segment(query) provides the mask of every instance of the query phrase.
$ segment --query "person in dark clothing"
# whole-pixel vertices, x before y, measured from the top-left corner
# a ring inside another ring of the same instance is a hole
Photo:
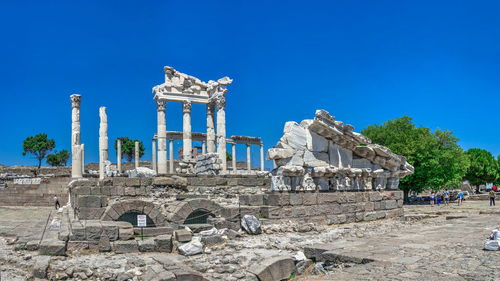
[[[489,195],[490,202],[490,206],[495,206],[495,192],[492,190],[490,190]]]
[[[54,196],[55,208],[56,210],[60,208],[60,204],[57,196]]]

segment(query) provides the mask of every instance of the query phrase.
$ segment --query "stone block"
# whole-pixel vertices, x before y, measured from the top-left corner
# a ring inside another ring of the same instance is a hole
[[[295,262],[293,258],[288,256],[277,256],[275,257],[267,258],[263,260],[259,261],[254,265],[249,268],[248,271],[254,274],[258,277],[260,281],[268,281],[287,280],[292,274],[296,272]]]
[[[382,200],[393,200],[397,199],[397,196],[395,191],[384,191],[382,194]]]
[[[174,230],[173,227],[167,226],[163,226],[165,227],[147,227],[142,229],[142,233],[145,235],[156,236],[166,234],[173,234]],[[137,227],[135,229],[134,227],[134,232],[136,235],[140,235],[141,233],[141,228]]]
[[[135,196],[136,194],[136,187],[132,187],[128,186],[124,188],[124,195],[127,196]]]
[[[303,193],[303,204],[306,205],[317,205],[317,199],[318,193],[314,192],[307,192]]]
[[[243,195],[239,195],[239,199],[240,205],[253,206],[260,206],[264,205],[264,195],[260,194],[241,194]]]
[[[387,210],[394,209],[398,207],[397,201],[395,200],[386,200],[384,201],[385,205],[385,209]]]
[[[65,255],[66,251],[66,244],[64,241],[53,239],[49,239],[47,240],[43,240],[40,245],[39,248],[39,254],[42,255],[52,255],[61,256]]]
[[[240,209],[241,216],[246,215],[251,215],[256,217],[260,217],[261,207],[245,206],[241,206]]]
[[[399,199],[398,198],[397,203],[398,208],[401,208],[403,206],[404,202],[404,200],[403,199]]]
[[[328,224],[340,224],[345,223],[347,222],[347,218],[345,214],[341,214],[339,215],[334,215],[328,216]]]
[[[108,236],[110,241],[114,241],[118,239],[119,235],[119,229],[117,225],[113,223],[103,222],[105,221],[101,222],[101,223],[103,231]]]
[[[404,215],[404,211],[403,208],[395,208],[397,209],[387,210],[386,213],[386,218],[389,218],[400,217]]]
[[[357,203],[364,202],[368,202],[370,201],[369,194],[370,193],[364,192],[358,192],[354,193],[356,194],[355,202]]]
[[[303,206],[298,206],[294,207],[288,208],[283,208],[281,217],[284,218],[290,218],[288,217],[294,218],[298,218],[306,216],[306,208]]]
[[[168,252],[168,253],[172,252],[172,235],[161,235],[154,238],[154,239],[156,250],[159,252]]]
[[[68,241],[67,244],[67,251],[71,252],[78,251],[87,250],[88,248],[88,242],[86,241]]]
[[[334,203],[338,203],[340,202],[341,194],[340,192],[322,192],[317,194],[317,200],[318,204]]]
[[[264,204],[268,206],[286,206],[290,205],[290,200],[289,193],[279,193],[275,193],[265,194],[264,197]]]
[[[50,258],[49,256],[39,256],[35,258],[35,264],[33,268],[33,272],[32,273],[33,277],[40,279],[46,279],[47,277],[47,271],[49,266]]]
[[[151,186],[153,182],[153,180],[154,178],[153,178],[144,177],[140,178],[141,189],[142,187]]]
[[[117,241],[113,242],[113,251],[117,254],[135,253],[139,251],[138,248],[138,243],[134,240],[131,240],[127,241]]]
[[[77,206],[80,208],[100,208],[102,207],[101,202],[101,196],[99,195],[79,195],[77,201]]]
[[[86,239],[86,234],[85,229],[83,226],[79,225],[73,225],[71,232],[70,240],[73,241],[85,241]]]
[[[290,193],[289,195],[290,205],[295,206],[299,205],[303,205],[303,193]]]
[[[97,220],[101,218],[105,210],[105,208],[82,208],[78,209],[78,218],[81,220]]]
[[[281,218],[281,209],[280,207],[268,206],[264,206],[260,208],[260,213],[262,217],[270,219],[276,219]]]
[[[90,194],[93,195],[99,195],[103,194],[101,192],[101,188],[98,186],[91,186],[90,189]]]
[[[222,243],[226,240],[221,235],[215,234],[217,235],[203,236],[201,238],[201,243],[206,246],[209,246]]]
[[[385,208],[385,203],[382,201],[377,201],[373,202],[374,204],[374,209],[375,211],[380,210],[386,209]]]
[[[189,231],[184,229],[174,230],[174,236],[177,241],[182,242],[187,242],[191,241],[192,237],[192,233]]]
[[[39,241],[37,240],[31,240],[26,243],[26,250],[30,251],[34,251],[38,250],[39,246]]]
[[[365,202],[364,205],[364,210],[369,212],[370,211],[374,211],[375,209],[375,203],[373,202]]]
[[[152,239],[147,239],[143,240],[138,240],[138,248],[140,252],[154,252],[156,248],[155,241]]]
[[[107,252],[111,251],[111,245],[110,240],[106,233],[103,232],[101,235],[99,242],[98,247],[99,252]]]
[[[124,182],[125,186],[130,187],[140,187],[141,185],[141,179],[138,177],[134,178],[125,178],[126,180]]]
[[[101,223],[98,221],[87,221],[85,225],[86,239],[88,241],[99,241],[100,238],[103,230]]]
[[[239,207],[235,206],[236,207],[226,207],[221,209],[221,216],[225,218],[230,219],[235,218],[239,216]]]
[[[369,193],[369,197],[370,201],[374,202],[375,201],[381,201],[383,197],[383,193],[382,192],[374,191]]]
[[[128,228],[121,228],[120,226],[119,231],[119,239],[122,240],[128,240],[133,238],[134,236],[134,231],[132,227]]]

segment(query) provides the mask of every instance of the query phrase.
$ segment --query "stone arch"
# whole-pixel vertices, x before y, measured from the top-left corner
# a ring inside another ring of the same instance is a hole
[[[124,214],[128,212],[134,211],[143,213],[150,217],[154,223],[156,227],[165,226],[165,217],[162,213],[160,206],[151,202],[140,200],[135,199],[133,200],[129,200],[119,201],[115,203],[108,206],[105,211],[100,220],[107,221],[114,221]]]
[[[186,200],[179,203],[167,216],[167,220],[175,224],[183,224],[190,214],[197,210],[203,209],[208,211],[216,216],[220,216],[222,207],[218,204],[208,199],[189,199],[191,200]]]

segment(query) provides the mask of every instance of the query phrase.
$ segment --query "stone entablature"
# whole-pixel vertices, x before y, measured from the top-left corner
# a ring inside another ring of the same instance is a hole
[[[273,172],[273,190],[295,190],[299,189],[310,190],[355,190],[359,191],[370,190],[398,189],[399,179],[413,173],[414,169],[403,156],[396,155],[387,148],[376,144],[372,144],[368,138],[353,131],[354,126],[338,121],[325,110],[317,110],[314,120],[304,120],[299,124],[295,122],[286,122],[284,130],[284,134],[276,146],[268,150],[268,158],[274,160],[277,167]]]

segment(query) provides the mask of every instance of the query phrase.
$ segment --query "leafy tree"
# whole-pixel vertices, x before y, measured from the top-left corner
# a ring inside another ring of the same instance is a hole
[[[129,162],[131,162],[135,157],[135,141],[139,141],[139,157],[141,157],[144,155],[145,147],[142,141],[137,140],[133,140],[127,137],[120,137],[115,141],[115,149],[117,149],[117,140],[121,140],[121,148],[122,156]]]
[[[54,166],[66,166],[69,159],[70,155],[69,151],[65,150],[62,150],[62,151],[51,154],[47,156],[47,160],[46,161],[49,165]]]
[[[482,149],[475,148],[465,151],[469,159],[471,164],[464,178],[469,181],[471,185],[476,186],[476,192],[479,192],[479,185],[492,182],[496,180],[498,175],[498,163],[495,159],[491,153]]]
[[[411,117],[405,116],[384,122],[382,125],[370,125],[361,132],[368,137],[375,143],[388,147],[395,153],[405,156],[408,162],[414,166],[415,170],[414,174],[408,176],[400,180],[400,187],[404,192],[405,200],[407,200],[409,191],[420,192],[429,188],[437,190],[446,187],[458,186],[466,172],[469,165],[469,161],[462,149],[457,143],[458,139],[452,135],[452,131],[442,130],[437,130],[433,132],[427,127],[417,127]]]
[[[232,154],[228,152],[226,152],[226,161],[232,161]]]
[[[23,141],[23,156],[29,154],[33,154],[38,161],[38,170],[40,168],[42,161],[47,155],[51,150],[55,148],[55,141],[52,139],[48,139],[47,134],[41,133],[34,136],[30,136]]]

